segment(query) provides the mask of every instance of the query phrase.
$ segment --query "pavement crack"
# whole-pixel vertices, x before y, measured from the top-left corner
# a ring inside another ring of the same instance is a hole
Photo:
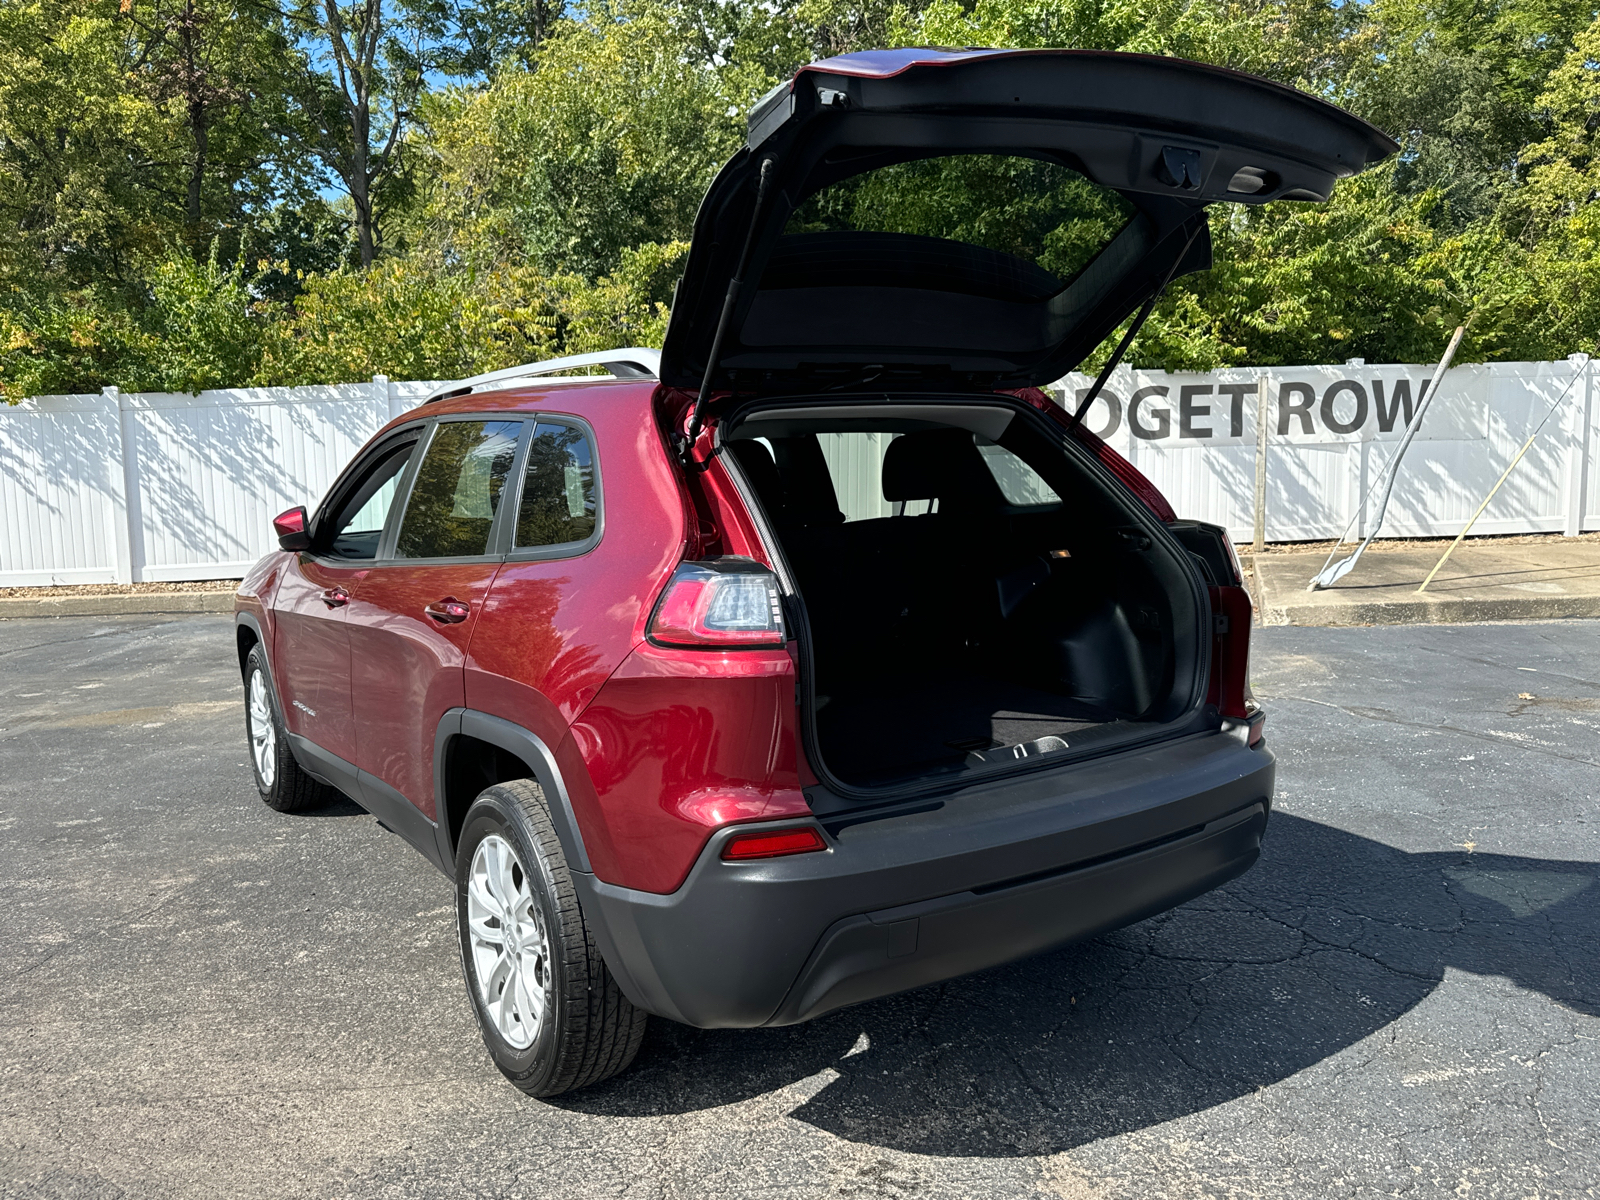
[[[1349,706],[1302,696],[1279,695],[1270,698],[1281,701],[1297,701],[1334,709],[1356,718],[1430,732],[1448,732],[1474,739],[1584,765],[1600,768],[1600,761],[1576,755],[1566,754],[1521,740],[1492,733],[1471,730],[1455,725],[1439,722],[1434,723],[1408,720],[1382,709]]]

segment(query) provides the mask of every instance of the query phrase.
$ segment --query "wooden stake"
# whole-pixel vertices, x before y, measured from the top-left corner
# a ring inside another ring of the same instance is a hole
[[[1266,512],[1266,489],[1268,425],[1269,410],[1267,393],[1269,385],[1269,378],[1264,375],[1260,378],[1260,392],[1258,396],[1257,427],[1257,441],[1255,462],[1253,553],[1258,555],[1264,551]]]

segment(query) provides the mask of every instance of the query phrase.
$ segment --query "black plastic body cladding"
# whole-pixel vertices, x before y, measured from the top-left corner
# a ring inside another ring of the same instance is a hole
[[[1007,962],[1144,918],[1202,893],[1247,870],[1257,857],[1274,787],[1273,755],[1226,734],[1209,734],[961,792],[893,814],[862,813],[830,825],[832,850],[756,862],[723,863],[720,849],[737,825],[713,836],[683,885],[669,896],[634,891],[582,876],[578,886],[608,964],[630,1001],[651,1012],[698,1027],[752,1027],[800,1022],[847,1005]]]

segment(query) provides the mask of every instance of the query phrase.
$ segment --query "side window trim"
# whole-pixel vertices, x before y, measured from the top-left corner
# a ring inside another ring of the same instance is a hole
[[[397,486],[395,501],[390,507],[374,561],[374,565],[387,563],[393,560],[395,543],[400,525],[411,498],[411,493],[420,465],[432,442],[439,423],[437,419],[427,420],[422,428],[415,447]]]
[[[538,419],[537,414],[523,414],[523,427],[520,432],[517,452],[513,463],[510,485],[491,532],[490,545],[492,553],[503,560],[513,552],[517,517],[520,510],[527,460],[531,452]]]
[[[511,517],[503,555],[509,563],[574,558],[588,553],[598,546],[604,535],[606,506],[598,438],[589,422],[580,417],[568,414],[529,413],[527,417],[529,426],[527,443],[518,459],[515,506],[507,511],[520,514],[526,478],[526,459],[531,452],[534,428],[540,423],[564,425],[578,429],[588,442],[594,483],[596,520],[594,532],[582,541],[530,547],[515,547],[514,542],[517,515]]]
[[[385,537],[388,532],[388,523],[395,519],[401,496],[407,490],[419,456],[417,450],[427,440],[428,432],[425,422],[416,422],[401,427],[353,461],[338,478],[318,506],[312,520],[313,545],[323,536],[325,523],[333,518],[350,494],[353,487],[358,487],[373,466],[395,450],[401,442],[414,441],[413,453],[402,471],[395,498],[386,517]],[[318,561],[346,565],[353,561],[364,561],[370,564],[382,560],[386,538],[381,537],[376,558],[367,560],[352,560],[340,558],[313,550],[311,554]]]
[[[510,486],[505,488],[492,525],[488,542],[489,557],[504,560],[513,540],[521,491],[521,473],[532,444],[536,420],[517,413],[521,426],[508,480]]]
[[[514,527],[516,507],[507,505],[504,493],[490,529],[487,552],[481,555],[424,558],[396,557],[396,550],[400,529],[411,500],[417,474],[442,425],[463,422],[495,422],[519,424],[518,443],[513,455],[512,471],[519,471],[531,444],[535,419],[521,412],[483,412],[454,414],[430,419],[414,453],[406,468],[380,542],[378,557],[371,562],[372,566],[385,566],[427,564],[446,565],[501,561],[506,557],[504,546],[509,544]],[[520,504],[520,474],[513,476]]]

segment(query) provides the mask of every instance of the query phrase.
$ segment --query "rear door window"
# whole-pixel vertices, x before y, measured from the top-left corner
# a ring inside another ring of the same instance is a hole
[[[398,535],[395,552],[398,558],[445,558],[478,557],[488,554],[495,520],[513,465],[523,421],[441,421],[419,466]]]
[[[576,425],[543,421],[537,424],[528,453],[515,537],[516,548],[575,547],[592,539],[599,525],[598,488],[593,449],[588,434]]]

